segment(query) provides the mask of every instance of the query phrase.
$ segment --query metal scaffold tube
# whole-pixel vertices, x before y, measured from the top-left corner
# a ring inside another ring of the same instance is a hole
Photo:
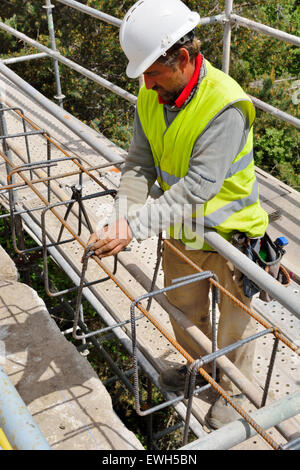
[[[55,7],[51,4],[51,0],[45,0],[45,4],[44,8],[46,9],[47,13],[48,24],[49,36],[50,34],[51,47],[55,53],[56,51],[56,44],[54,28],[52,10]],[[54,59],[53,61],[55,77],[56,84],[57,94],[54,98],[58,100],[59,106],[63,107],[63,99],[66,97],[62,93],[60,77],[59,67],[57,59]]]
[[[226,0],[225,9],[225,16],[224,20],[225,26],[224,25],[223,47],[223,53],[222,70],[227,74],[229,73],[230,59],[231,34],[231,27],[230,16],[232,11],[233,1],[234,0]]]
[[[33,54],[6,59],[3,60],[3,63],[7,65],[13,64],[26,61],[35,59],[39,59],[43,58],[48,57],[48,54],[44,53],[36,53],[38,54]]]
[[[122,21],[119,19],[110,15],[104,13],[100,11],[88,6],[76,1],[72,0],[55,0],[58,2],[77,10],[87,14],[95,18],[115,26],[120,27]]]
[[[26,82],[2,63],[0,61],[0,72],[30,97],[39,105],[46,110],[82,140],[91,146],[95,151],[101,155],[111,163],[120,162],[120,157],[117,153],[107,149],[100,141],[95,138],[92,138],[88,132],[84,132],[84,125],[78,121],[75,117],[65,111],[47,98]]]
[[[300,129],[300,119],[297,118],[268,104],[257,98],[250,95],[249,95],[255,106],[263,111],[268,113],[278,118],[299,129]]]
[[[88,6],[74,0],[56,0],[56,1],[79,11],[106,23],[110,24],[119,28],[121,26],[122,20],[91,7]],[[204,17],[200,19],[199,25],[204,25],[218,22],[222,22],[225,17],[226,16],[222,14],[209,17]]]
[[[117,86],[93,72],[64,57],[58,52],[48,48],[35,41],[22,33],[10,27],[4,23],[0,22],[0,28],[38,49],[44,52],[49,56],[58,61],[63,63],[70,68],[92,80],[96,83],[125,99],[135,105],[138,97]],[[270,113],[279,119],[289,123],[298,128],[300,128],[300,120],[293,116],[269,105],[256,98],[252,97],[254,103],[258,108]],[[226,47],[224,45],[223,54],[223,70],[229,72],[230,40],[230,23],[228,19],[224,34],[228,39]],[[202,18],[202,24],[207,24],[213,21],[221,22],[224,18],[224,14],[219,17]],[[0,65],[4,65],[4,63],[0,61]],[[1,72],[5,75],[4,71]],[[27,86],[29,85],[25,82]]]
[[[0,28],[9,33],[28,44],[37,49],[48,54],[49,56],[90,79],[102,86],[106,88],[125,99],[134,104],[136,103],[136,97],[130,93],[105,79],[101,77],[95,73],[83,67],[71,60],[65,57],[58,52],[51,49],[43,45],[4,23],[0,21]]]
[[[180,448],[180,450],[228,450],[256,434],[255,430],[243,419],[240,419],[224,426],[220,429],[211,433],[206,436],[195,441]],[[299,392],[291,396],[287,396],[276,402],[268,406],[251,413],[251,417],[265,429],[269,429],[282,421],[290,418],[300,413],[300,392]]]
[[[297,46],[300,46],[300,38],[294,35],[285,32],[251,20],[240,16],[235,14],[231,14],[230,17],[231,21],[236,23],[239,25],[243,26],[252,30],[260,32],[266,35],[268,35],[280,40],[284,41]]]
[[[23,401],[15,388],[2,368],[0,366],[0,427],[2,427],[10,443],[14,449],[21,450],[51,450],[51,448],[32,417]]]
[[[204,233],[205,240],[223,256],[227,259],[243,273],[245,274],[258,285],[268,292],[285,307],[300,319],[300,311],[299,298],[292,290],[285,287],[278,283],[275,278],[271,277],[270,275],[248,258],[236,248],[217,233],[217,232],[205,228]]]

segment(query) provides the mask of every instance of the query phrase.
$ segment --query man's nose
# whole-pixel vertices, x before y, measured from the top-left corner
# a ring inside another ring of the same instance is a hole
[[[152,77],[150,77],[146,75],[144,75],[144,79],[145,85],[147,89],[152,89],[154,85],[155,87],[155,82]]]

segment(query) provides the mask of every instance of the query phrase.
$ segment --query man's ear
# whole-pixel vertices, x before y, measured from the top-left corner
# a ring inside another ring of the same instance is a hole
[[[184,48],[180,48],[179,65],[179,66],[181,69],[183,71],[189,62],[190,60],[189,52]]]

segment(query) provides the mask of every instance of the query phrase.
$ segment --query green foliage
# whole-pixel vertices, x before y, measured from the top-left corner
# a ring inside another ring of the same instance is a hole
[[[231,58],[230,73],[248,93],[294,116],[299,117],[299,105],[292,103],[293,85],[299,78],[299,48],[287,43],[233,24],[231,40]],[[127,61],[119,45],[119,29],[56,2],[53,11],[57,48],[62,54],[119,86],[134,94],[138,93],[138,82],[127,78],[125,72]],[[60,64],[61,79],[63,92],[66,96],[63,104],[66,109],[126,150],[131,139],[134,108],[131,104],[84,77]],[[294,128],[267,114],[257,110],[257,117],[254,128],[256,164],[288,184],[298,189],[299,159],[299,136]],[[276,2],[272,0],[234,0],[233,5],[235,13],[294,35],[299,35],[300,27],[300,8],[298,0],[280,0]],[[0,5],[0,18],[9,25],[49,46],[49,38],[44,0],[29,2],[22,0],[3,0]],[[47,58],[36,61],[12,65],[13,70],[52,100],[56,92],[52,61]],[[203,54],[217,67],[222,68],[223,25],[211,24],[197,28],[197,35],[201,41]],[[134,0],[118,2],[114,0],[80,0],[85,4],[121,19],[133,4]],[[38,52],[0,30],[0,51],[2,58]],[[193,10],[199,11],[201,17],[221,14],[224,10],[226,0],[204,0],[199,4],[198,0],[186,0],[186,4]]]
[[[286,112],[299,118],[299,106],[292,101],[293,85],[299,78],[300,49],[292,45],[244,28],[234,24],[231,39],[231,60],[230,73],[248,93]],[[57,49],[65,56],[134,94],[138,93],[138,81],[126,78],[125,71],[127,61],[119,46],[118,29],[56,2],[53,11]],[[126,150],[131,139],[134,108],[131,104],[75,72],[60,64],[60,70],[65,109],[104,135]],[[257,165],[295,188],[300,189],[300,174],[299,135],[297,129],[257,109],[257,118],[255,122],[255,157]],[[298,0],[234,0],[234,12],[240,15],[295,35],[300,35],[300,8]],[[1,0],[0,5],[0,20],[50,48],[50,44],[44,0],[29,1],[21,0]],[[41,59],[10,66],[15,72],[52,100],[56,92],[52,59]],[[116,410],[128,427],[132,428],[146,448],[146,421],[135,414],[133,397],[117,382],[109,386]],[[223,25],[211,24],[197,28],[197,35],[201,41],[202,54],[217,67],[222,68]],[[14,57],[39,52],[0,30],[0,58]],[[135,0],[79,0],[85,4],[121,19],[133,4]],[[193,10],[199,11],[201,17],[221,14],[224,10],[225,0],[186,0],[186,4]],[[44,299],[49,309],[59,307],[60,300],[52,299],[46,296],[41,281],[43,273],[43,264],[38,260],[31,274],[32,286]],[[132,359],[115,341],[103,344],[123,370],[132,369]],[[51,286],[55,285],[60,290],[70,288],[70,281],[49,258],[49,273]],[[103,381],[112,375],[105,361],[101,361],[92,346],[88,359]],[[154,429],[158,431],[174,424],[176,420],[171,410],[155,413]],[[0,225],[1,245],[13,256],[8,224],[2,219]],[[84,307],[89,329],[94,330],[101,327],[98,316],[86,302]],[[154,386],[152,393],[152,405],[160,403],[163,398]],[[70,319],[66,312],[59,321],[66,322]],[[146,378],[141,374],[141,385],[147,387]],[[162,449],[173,444],[161,442]],[[65,297],[66,302],[71,302],[72,298]]]
[[[293,137],[293,134],[286,129],[278,129],[274,127],[267,128],[257,140],[256,147],[256,157],[258,166],[264,169],[274,175],[279,176],[282,181],[300,190],[300,164],[299,145],[297,145],[297,136]]]
[[[291,100],[294,92],[293,83],[300,79],[299,70],[299,48],[290,44],[240,26],[234,25],[232,29],[230,75],[238,81],[247,93],[269,104],[298,118],[300,117],[300,107]],[[299,132],[295,128],[272,116],[257,109],[257,116],[254,126],[254,151],[256,164],[299,191],[299,167],[300,163],[299,148]],[[242,0],[234,0],[233,5],[233,10],[236,14],[281,30],[290,34],[299,35],[300,29],[300,5],[296,0],[281,0],[277,2],[270,0],[253,0],[246,2]],[[216,66],[222,68],[222,51],[223,29],[220,25],[210,25],[198,28],[198,35],[201,40],[203,54]],[[187,1],[188,6],[193,9],[197,9],[202,17],[219,14],[224,11],[224,1],[202,1],[200,9],[198,1]]]

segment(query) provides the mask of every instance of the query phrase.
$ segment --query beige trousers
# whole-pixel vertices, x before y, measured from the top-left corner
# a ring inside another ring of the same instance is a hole
[[[211,329],[209,309],[210,308],[209,295],[210,284],[208,280],[203,280],[192,283],[184,287],[167,292],[168,301],[184,313],[207,337],[211,339]],[[241,309],[227,296],[221,293],[219,308],[220,314],[217,338],[218,348],[221,348],[253,335],[256,331],[256,322],[251,316]],[[228,265],[227,260],[217,253],[198,250],[186,250],[184,245],[180,241],[171,239],[170,242],[187,256],[203,270],[213,271],[218,277],[220,284],[246,305],[250,307],[250,299],[245,297],[242,290],[233,279],[233,274]],[[196,273],[196,271],[166,245],[164,247],[162,264],[165,278],[165,286],[169,286],[172,279]],[[252,341],[226,355],[240,371],[251,381],[253,377],[253,364],[255,349],[255,341]],[[207,354],[193,340],[190,336],[181,329],[175,321],[170,318],[176,339],[181,346],[195,359]],[[230,396],[241,393],[237,388],[225,375],[221,373],[220,384]]]

